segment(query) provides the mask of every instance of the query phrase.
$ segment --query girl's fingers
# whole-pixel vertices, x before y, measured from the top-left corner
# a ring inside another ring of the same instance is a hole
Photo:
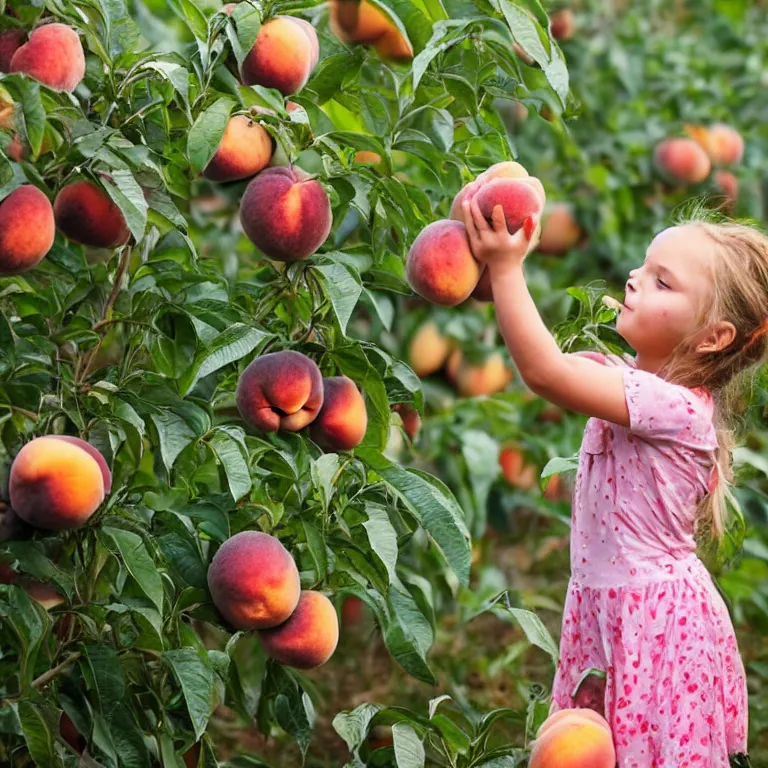
[[[494,231],[498,233],[504,233],[508,234],[509,232],[504,211],[502,205],[496,205],[493,210],[492,217]]]
[[[525,221],[523,227],[525,234],[526,240],[531,240],[537,228],[538,222],[534,217],[528,217]]]
[[[491,231],[491,229],[487,221],[480,210],[477,201],[473,198],[470,202],[470,207],[474,223],[479,235]]]
[[[478,235],[473,217],[470,208],[470,202],[465,200],[462,205],[464,222],[470,241],[475,241],[478,237]]]

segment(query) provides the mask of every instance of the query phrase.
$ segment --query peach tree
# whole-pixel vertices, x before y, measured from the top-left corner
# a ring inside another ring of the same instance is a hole
[[[410,308],[404,256],[420,230],[448,212],[453,196],[478,172],[515,154],[493,101],[550,91],[564,104],[569,88],[566,68],[539,1],[438,0],[241,2],[223,7],[187,0],[168,3],[113,0],[0,2],[0,376],[1,641],[0,759],[12,765],[176,766],[217,764],[215,740],[206,733],[211,713],[222,704],[267,733],[288,733],[306,754],[315,716],[311,680],[300,671],[324,662],[335,648],[339,622],[328,601],[353,596],[370,606],[390,655],[407,674],[430,685],[438,683],[428,661],[437,614],[468,584],[472,543],[465,511],[444,482],[421,469],[404,467],[385,453],[392,426],[400,427],[402,408],[423,409],[422,382],[389,340],[396,316]],[[401,710],[395,745],[398,765],[424,764],[424,748],[452,764],[480,764],[494,715],[466,745],[447,720]],[[359,738],[371,718],[343,716],[338,726],[362,765]],[[551,644],[525,611],[519,617],[536,643]],[[278,606],[265,624],[254,618],[254,604]],[[272,544],[236,548],[258,531]],[[487,757],[513,760],[516,750],[501,747]],[[523,67],[515,46],[538,65]],[[241,599],[251,603],[240,614],[231,604]]]

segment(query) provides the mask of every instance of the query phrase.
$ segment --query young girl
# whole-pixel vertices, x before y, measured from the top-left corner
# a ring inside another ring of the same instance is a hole
[[[696,551],[695,533],[701,524],[718,537],[723,532],[733,439],[726,426],[730,398],[742,374],[765,359],[768,338],[768,238],[746,225],[694,222],[664,230],[650,243],[644,264],[630,273],[616,328],[637,353],[634,360],[592,353],[563,354],[545,327],[526,286],[522,266],[538,222],[529,220],[515,236],[508,234],[502,209],[498,205],[489,226],[474,201],[464,203],[463,214],[474,255],[490,269],[498,324],[523,381],[534,393],[564,408],[591,416],[582,441],[572,509],[571,576],[563,616],[560,656],[553,687],[552,711],[581,705],[577,689],[590,667],[606,673],[600,709],[612,728],[619,768],[729,768],[729,755],[747,752],[747,694],[745,674],[728,611]]]

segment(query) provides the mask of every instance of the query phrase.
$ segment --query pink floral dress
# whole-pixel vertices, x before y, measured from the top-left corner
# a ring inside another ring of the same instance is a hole
[[[708,490],[717,445],[711,396],[705,389],[693,390],[669,383],[615,356],[601,356],[603,364],[624,366],[624,384],[631,425],[629,429],[594,417],[588,421],[582,442],[572,508],[571,577],[565,603],[559,659],[553,687],[552,711],[580,705],[574,697],[583,673],[591,667],[605,672],[604,714],[612,728],[619,768],[729,768],[729,754],[747,752],[747,694],[745,673],[728,611],[706,568],[695,554],[694,527],[696,506]]]

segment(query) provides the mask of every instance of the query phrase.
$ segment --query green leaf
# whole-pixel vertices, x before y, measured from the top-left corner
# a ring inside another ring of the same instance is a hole
[[[120,706],[126,694],[126,683],[117,653],[108,645],[95,643],[84,646],[84,653],[90,667],[100,704],[100,711],[107,717]]]
[[[169,473],[178,456],[197,436],[194,430],[189,426],[185,420],[169,409],[164,409],[157,413],[153,413],[149,416],[157,428],[161,457]]]
[[[46,115],[41,96],[39,84],[30,78],[19,79],[18,85],[25,127],[33,158],[37,157],[42,146],[46,122]]]
[[[48,723],[39,709],[32,702],[24,700],[18,703],[18,715],[29,754],[35,765],[45,768],[58,768],[59,762],[56,756],[54,745],[54,738]]]
[[[187,138],[187,153],[193,173],[197,175],[203,171],[215,153],[220,143],[236,102],[231,97],[221,97],[210,107],[199,115],[192,127]]]
[[[310,522],[306,520],[302,520],[302,524],[304,531],[308,548],[317,572],[317,579],[321,580],[326,577],[328,568],[328,555],[324,536],[318,528]]]
[[[387,603],[390,611],[384,634],[384,639],[388,650],[395,660],[410,674],[420,680],[436,686],[437,682],[426,661],[426,655],[434,640],[434,635],[430,624],[421,612],[410,593],[400,584],[394,584],[389,587],[387,595]]]
[[[333,494],[333,481],[340,464],[340,458],[338,454],[334,453],[328,453],[315,460],[312,460],[310,470],[313,484],[318,491],[322,502],[324,511],[328,510],[331,498]]]
[[[236,28],[236,35],[229,35],[239,68],[252,49],[261,27],[261,16],[259,9],[245,2],[236,5],[230,17]]]
[[[203,13],[192,0],[170,0],[169,4],[172,8],[187,24],[194,35],[198,40],[205,41],[208,35],[208,26],[206,18]]]
[[[182,691],[195,734],[195,740],[199,740],[206,729],[214,701],[214,672],[208,661],[203,659],[192,647],[165,652],[164,657],[173,671],[181,687]]]
[[[471,558],[470,537],[465,524],[462,511],[449,489],[437,479],[412,469],[405,469],[389,460],[376,450],[361,446],[356,453],[367,465],[377,472],[396,493],[441,549],[448,563],[463,585],[468,586]]]
[[[346,743],[351,753],[355,755],[366,739],[371,721],[383,707],[377,704],[363,703],[350,712],[346,711],[339,712],[332,721],[333,728]]]
[[[321,274],[342,332],[345,336],[347,324],[362,293],[362,288],[359,278],[354,277],[350,272],[349,268],[341,264],[318,265],[315,270]]]
[[[40,645],[50,626],[50,620],[47,615],[29,596],[26,591],[16,586],[0,585],[0,613],[1,625],[12,630],[18,641],[20,666],[19,670],[21,689],[25,691],[31,682]]]
[[[199,380],[218,370],[224,366],[237,361],[249,354],[261,344],[270,335],[265,332],[242,323],[235,323],[217,336],[196,354],[194,361],[189,369],[182,377],[179,383],[180,393],[183,397],[192,390]]]
[[[129,531],[108,526],[104,526],[97,533],[109,550],[109,540],[116,546],[120,554],[121,561],[142,590],[162,614],[163,610],[163,590],[161,578],[156,565],[150,556],[142,539],[139,535]]]
[[[104,187],[109,195],[122,212],[129,228],[137,243],[142,241],[147,221],[148,206],[144,196],[143,192],[130,170],[114,170],[110,173],[113,183],[103,178]]]
[[[402,722],[397,722],[392,726],[393,744],[397,768],[424,768],[426,758],[425,750],[421,739],[412,726]]]
[[[548,652],[556,664],[559,654],[558,648],[546,627],[538,616],[534,613],[524,609],[516,608],[509,606],[503,606],[509,611],[519,624],[530,643]]]
[[[541,473],[541,479],[546,479],[552,475],[578,470],[579,457],[578,453],[570,457],[556,457],[548,461]]]
[[[243,452],[242,441],[238,442],[226,429],[217,428],[209,444],[224,469],[229,487],[234,501],[238,501],[251,490],[252,484],[247,458],[247,452]],[[244,435],[241,430],[241,436],[244,440]]]
[[[398,554],[397,535],[385,507],[371,503],[367,503],[365,509],[369,519],[362,524],[366,530],[371,547],[386,568],[389,578],[389,584],[397,581],[396,566]]]
[[[433,716],[432,721],[438,728],[444,740],[449,746],[451,750],[462,755],[467,755],[470,749],[471,744],[469,738],[464,731],[459,728],[453,721],[443,714],[437,714]]]

